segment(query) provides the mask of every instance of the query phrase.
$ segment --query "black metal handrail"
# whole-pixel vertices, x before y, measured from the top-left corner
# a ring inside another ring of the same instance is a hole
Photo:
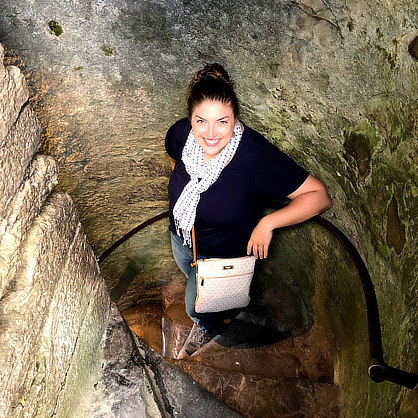
[[[126,241],[132,236],[137,233],[141,230],[159,220],[164,218],[168,216],[169,212],[167,211],[157,215],[142,223],[126,234],[118,240],[110,247],[101,254],[97,260],[99,264],[102,262],[114,251],[122,244]]]
[[[388,366],[383,359],[383,353],[379,313],[377,301],[373,283],[363,260],[355,247],[347,237],[335,226],[330,222],[319,216],[317,216],[312,219],[323,226],[333,234],[350,254],[353,260],[361,280],[365,297],[368,321],[369,346],[370,358],[368,369],[368,373],[371,379],[376,383],[380,383],[386,380],[399,385],[404,386],[410,389],[414,389],[418,384],[418,375]]]
[[[351,256],[358,272],[362,283],[366,304],[368,323],[369,345],[370,359],[368,369],[368,375],[374,382],[380,383],[386,380],[413,390],[418,384],[418,375],[388,366],[383,359],[383,353],[381,332],[378,306],[373,284],[369,273],[362,258],[355,247],[347,237],[334,225],[320,216],[316,216],[311,219],[316,222],[332,233],[344,247]],[[114,250],[136,233],[155,222],[168,216],[168,210],[144,222],[126,234],[100,255],[97,260],[100,265]]]

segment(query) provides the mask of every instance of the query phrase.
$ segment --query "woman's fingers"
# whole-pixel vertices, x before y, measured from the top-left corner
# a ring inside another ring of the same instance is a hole
[[[267,258],[268,254],[268,246],[269,245],[263,247],[263,258]]]
[[[257,258],[262,259],[267,257],[268,255],[268,245],[261,245],[263,244],[257,245],[255,244],[250,240],[247,247],[247,254],[249,255],[252,253],[256,259]]]
[[[247,245],[247,255],[251,255],[251,254],[253,251],[253,245],[251,239],[250,239]]]
[[[250,240],[247,247],[247,254],[249,255],[254,254],[252,255],[256,258],[258,258],[258,246],[256,245]]]
[[[255,258],[259,258],[258,255],[258,247],[257,245],[253,245],[252,247],[252,251],[253,255]]]
[[[262,259],[267,257],[268,253],[268,249],[272,238],[272,232],[265,223],[261,220],[253,231],[247,246],[247,254],[249,255],[253,252],[254,257]]]

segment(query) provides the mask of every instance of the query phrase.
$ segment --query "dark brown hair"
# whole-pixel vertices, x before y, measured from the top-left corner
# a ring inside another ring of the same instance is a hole
[[[225,104],[230,104],[236,119],[239,115],[239,103],[234,90],[234,85],[225,69],[220,64],[215,63],[211,64],[206,64],[204,68],[198,71],[193,77],[189,85],[187,100],[188,117],[191,118],[194,108],[204,101],[206,100],[219,101]]]

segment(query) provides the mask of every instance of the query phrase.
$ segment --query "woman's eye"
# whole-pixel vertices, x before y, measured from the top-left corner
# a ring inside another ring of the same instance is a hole
[[[199,120],[198,118],[197,123],[204,123],[204,120],[200,119]]]
[[[224,124],[229,123],[227,121],[223,120],[219,121],[220,124]]]

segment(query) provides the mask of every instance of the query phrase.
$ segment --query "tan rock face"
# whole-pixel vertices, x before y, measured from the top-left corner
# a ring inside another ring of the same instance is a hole
[[[0,204],[2,208],[1,216],[4,216],[4,210],[12,195],[13,196],[20,185],[21,180],[32,158],[40,144],[40,139],[41,127],[30,105],[26,106],[22,111],[16,122],[12,127],[7,136],[4,137],[2,146],[0,150],[0,157],[3,164],[0,181],[1,187]]]
[[[28,230],[35,218],[39,213],[45,200],[57,183],[58,168],[52,157],[41,155],[36,155],[30,164],[19,188],[16,193],[7,206],[4,217],[2,219],[0,235],[0,299],[20,264],[19,250]]]
[[[26,238],[21,256],[22,260],[21,265],[11,284],[13,291],[9,290],[2,300],[2,315],[3,331],[1,336],[2,344],[2,381],[11,401],[9,405],[19,401],[15,397],[28,375],[39,384],[44,376],[46,384],[54,387],[54,391],[60,390],[56,384],[65,374],[73,349],[79,326],[66,328],[64,322],[72,318],[62,316],[51,310],[61,297],[70,296],[69,289],[60,296],[60,282],[74,279],[62,275],[67,263],[69,253],[77,234],[76,212],[69,198],[64,195],[55,195],[38,218],[35,221]],[[46,411],[52,411],[57,395],[57,391],[50,396],[50,405],[44,405]],[[65,330],[64,336],[47,330],[53,325]],[[63,363],[58,369],[48,366],[48,360]],[[58,351],[49,358],[48,353],[51,349]],[[14,364],[13,373],[7,366],[10,362]],[[55,379],[49,379],[49,373],[57,374]],[[30,380],[26,385],[24,392],[30,390]],[[73,290],[81,296],[76,284]],[[43,364],[40,371],[37,363]],[[49,390],[41,385],[40,390]],[[40,359],[34,361],[33,354]],[[54,294],[58,300],[54,301]],[[66,341],[65,345],[60,341]]]
[[[14,124],[23,105],[29,99],[29,94],[27,85],[23,75],[17,67],[10,66],[6,67],[0,65],[2,68],[0,74],[0,114],[2,115],[0,119],[0,144],[3,145],[3,141],[8,132],[10,127]],[[3,64],[4,54],[3,45],[0,50],[0,60]]]
[[[72,199],[66,194],[52,192],[57,183],[58,167],[53,157],[36,154],[41,140],[41,126],[31,106],[27,103],[28,91],[24,76],[17,67],[4,67],[1,61],[0,66],[0,249],[0,417],[35,416],[51,416],[58,411],[58,416],[70,416],[83,392],[90,387],[92,376],[99,367],[101,358],[100,344],[106,327],[109,310],[109,297],[105,283],[100,275],[95,256],[87,240]],[[1,58],[3,50],[0,44]]]

